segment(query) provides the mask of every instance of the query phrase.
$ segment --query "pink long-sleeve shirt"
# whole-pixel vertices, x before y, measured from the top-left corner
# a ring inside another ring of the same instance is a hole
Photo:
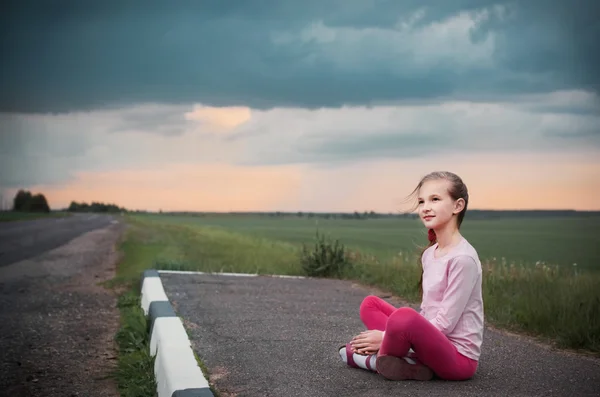
[[[479,360],[484,328],[484,314],[482,294],[482,272],[481,265],[477,252],[466,239],[463,239],[445,255],[435,258],[434,253],[437,243],[430,247],[423,253],[422,260],[424,272],[423,277],[423,297],[420,313],[448,338],[456,347],[460,353],[474,360]]]

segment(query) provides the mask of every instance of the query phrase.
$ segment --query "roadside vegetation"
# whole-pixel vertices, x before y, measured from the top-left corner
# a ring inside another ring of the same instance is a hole
[[[154,397],[156,393],[156,383],[154,373],[154,358],[150,354],[148,329],[146,319],[140,305],[140,296],[131,285],[119,296],[118,305],[121,315],[121,325],[116,337],[119,353],[117,367],[115,375],[119,392],[121,397]]]
[[[140,288],[141,272],[136,272],[136,269],[147,268],[152,266],[142,266],[152,261],[152,253],[146,254],[139,239],[140,228],[134,225],[125,232],[119,247],[121,258],[117,267],[116,277],[105,284],[107,287],[115,289],[119,293],[118,306],[120,313],[120,327],[115,337],[119,351],[117,368],[114,374],[121,397],[154,397],[156,393],[156,382],[154,374],[154,365],[155,359],[150,354],[150,343],[149,326],[141,306],[141,293]]]
[[[349,232],[342,230],[345,221],[338,221],[338,228],[328,227],[318,233],[314,223],[311,229],[290,228],[290,220],[274,220],[272,225],[279,230],[279,239],[242,227],[209,225],[190,217],[131,215],[127,218],[132,226],[131,233],[123,246],[127,261],[121,267],[121,274],[137,280],[143,270],[149,268],[214,272],[241,272],[263,274],[305,275],[348,279],[379,287],[403,298],[412,303],[418,303],[420,298],[417,285],[421,270],[418,265],[417,256],[421,251],[417,243],[412,250],[398,251],[394,254],[374,248],[376,244],[362,243],[355,237],[348,246],[336,236]],[[531,263],[517,262],[506,257],[482,257],[484,281],[484,293],[486,320],[495,326],[541,338],[560,347],[600,353],[600,270],[575,264],[559,266],[543,260]],[[396,220],[396,227],[407,230],[407,240],[419,241],[423,232],[408,226],[411,220]],[[578,254],[591,257],[599,242],[587,242],[589,252]],[[545,246],[532,236],[526,242],[531,247]],[[540,233],[548,233],[546,221],[538,220],[529,223],[539,222]],[[600,239],[599,235],[588,234],[587,238]],[[506,237],[501,229],[498,233],[500,240]],[[251,222],[238,219],[239,224]],[[600,223],[599,217],[591,222]],[[365,229],[364,236],[370,235]]]

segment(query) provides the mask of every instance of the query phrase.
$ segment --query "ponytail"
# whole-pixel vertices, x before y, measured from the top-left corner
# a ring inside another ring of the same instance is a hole
[[[428,232],[428,239],[430,243],[429,247],[430,246],[433,245],[437,241],[437,237],[435,232],[433,229],[429,229]]]
[[[437,241],[437,237],[435,232],[433,229],[429,229],[428,232],[428,236],[429,244],[423,249],[419,258],[419,262],[422,271],[418,286],[419,286],[419,291],[422,296],[423,290],[422,286],[423,278],[423,272],[424,272],[422,260],[423,253],[430,247],[434,245]]]

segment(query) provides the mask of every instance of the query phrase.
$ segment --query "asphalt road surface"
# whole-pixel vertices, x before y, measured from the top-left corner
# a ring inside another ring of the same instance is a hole
[[[95,215],[77,215],[68,218],[7,222],[0,225],[0,396],[22,397],[75,397],[115,397],[119,396],[114,380],[109,377],[116,364],[116,353],[114,337],[119,326],[115,292],[104,288],[99,284],[114,277],[118,256],[116,245],[123,229],[123,223],[113,223],[114,217]]]
[[[361,396],[558,396],[600,396],[600,360],[553,350],[526,339],[486,329],[479,369],[474,378],[465,382],[429,381],[389,381],[372,372],[348,367],[339,358],[337,348],[363,329],[357,308],[367,294],[378,292],[340,280],[290,279],[267,277],[246,277],[162,274],[161,278],[167,294],[188,329],[194,349],[210,370],[210,379],[222,396],[313,396]],[[389,298],[389,302],[398,307],[402,302]]]
[[[0,222],[0,266],[4,266],[21,260],[34,257],[42,253],[60,246],[83,233],[109,225],[115,218],[107,215],[89,214],[77,214],[61,218],[51,218],[23,221]]]

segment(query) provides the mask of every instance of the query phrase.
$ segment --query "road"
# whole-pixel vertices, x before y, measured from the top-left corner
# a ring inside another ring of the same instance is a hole
[[[20,260],[34,257],[49,250],[56,248],[64,244],[83,233],[108,225],[115,220],[113,216],[93,214],[76,214],[71,216],[60,218],[51,218],[22,221],[0,222],[0,266],[4,266]]]
[[[115,247],[124,226],[109,215],[82,215],[73,217],[1,223],[0,229],[0,395],[19,397],[23,396],[68,397],[76,396],[97,397],[118,397],[115,381],[108,376],[117,363],[114,337],[118,327],[119,314],[114,293],[98,284],[114,277],[118,257]]]
[[[245,277],[161,274],[164,288],[175,309],[184,321],[196,352],[205,363],[221,396],[313,396],[432,396],[600,396],[600,360],[557,351],[537,344],[527,339],[486,329],[480,366],[475,377],[467,382],[448,382],[437,380],[426,382],[407,381],[399,382],[388,381],[374,373],[345,366],[337,354],[337,348],[363,329],[358,312],[360,303],[366,294],[377,294],[377,291],[339,280],[289,279],[266,277]],[[389,297],[389,302],[398,307],[402,302]]]

